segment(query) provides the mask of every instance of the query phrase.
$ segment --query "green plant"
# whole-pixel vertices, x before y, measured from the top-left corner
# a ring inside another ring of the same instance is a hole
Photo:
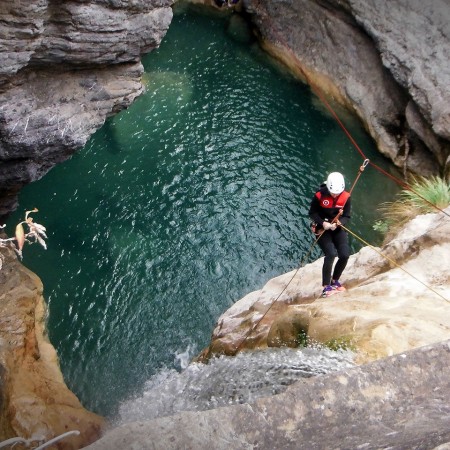
[[[446,208],[450,203],[450,184],[443,178],[437,176],[433,176],[429,178],[421,177],[414,177],[410,189],[404,189],[397,194],[398,199],[393,202],[387,202],[382,204],[378,209],[382,215],[382,219],[377,221],[373,226],[374,229],[386,233],[385,239],[389,239],[407,222],[418,215],[435,211],[436,207],[440,209]]]
[[[297,339],[298,347],[307,347],[308,345],[308,335],[306,331],[305,330],[301,330],[298,334]]]
[[[414,177],[411,190],[406,189],[401,191],[399,195],[403,201],[407,202],[422,213],[425,213],[434,211],[433,205],[441,209],[446,208],[450,203],[450,183],[438,176],[433,176],[429,178],[421,177]]]
[[[325,343],[321,343],[313,340],[310,338],[305,330],[301,330],[298,334],[297,339],[298,347],[304,348],[308,347],[319,348],[327,348],[333,351],[346,350],[356,351],[356,349],[352,338],[348,336],[344,336],[336,338],[331,339]]]
[[[389,226],[386,220],[377,220],[372,227],[375,231],[377,231],[383,234],[383,235],[386,234],[389,228]]]
[[[355,352],[356,348],[351,337],[345,336],[343,336],[338,338],[334,338],[324,343],[323,345],[331,350],[335,351],[342,350],[350,350]]]

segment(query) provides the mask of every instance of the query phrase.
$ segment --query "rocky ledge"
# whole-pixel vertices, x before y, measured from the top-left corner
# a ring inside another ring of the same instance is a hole
[[[441,213],[421,215],[411,221],[388,243],[383,248],[365,247],[351,257],[343,276],[347,290],[328,298],[320,298],[321,288],[320,284],[323,258],[294,271],[271,280],[260,290],[249,294],[237,302],[220,317],[212,336],[211,345],[200,355],[200,360],[206,360],[213,355],[224,354],[232,355],[239,351],[259,348],[284,346],[295,347],[299,346],[299,335],[306,333],[310,340],[324,344],[332,340],[345,343],[355,349],[357,363],[365,363],[422,346],[450,339],[450,208],[446,208],[447,215]]]
[[[64,383],[55,349],[49,342],[45,328],[46,314],[46,306],[42,295],[43,289],[40,279],[21,264],[12,249],[0,247],[0,261],[3,266],[0,272],[0,400],[0,441],[17,436],[30,440],[37,445],[69,431],[76,430],[81,433],[77,436],[66,437],[57,447],[68,450],[81,448],[97,439],[105,427],[104,419],[84,409],[80,402]]]

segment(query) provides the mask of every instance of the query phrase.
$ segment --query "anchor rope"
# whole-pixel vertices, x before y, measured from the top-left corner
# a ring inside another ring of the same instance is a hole
[[[389,173],[376,164],[370,161],[346,127],[318,87],[311,80],[296,55],[274,27],[270,27],[279,42],[290,55],[296,66],[305,79],[312,90],[323,103],[354,147],[364,159],[363,165],[360,168],[353,184],[349,192],[351,194],[356,184],[363,172],[366,166],[369,164],[381,173],[399,185],[403,188],[412,192],[430,206],[450,218],[450,214],[427,199],[421,194],[411,187],[409,184]],[[302,260],[299,267],[295,271],[293,275],[280,293],[271,303],[265,312],[246,334],[232,354],[237,353],[244,343],[264,318],[275,303],[287,289],[311,253],[313,249],[318,242],[324,231],[321,232],[311,246],[306,255]],[[436,291],[400,266],[394,261],[380,252],[373,246],[347,228],[340,224],[340,226],[361,241],[379,253],[410,276],[425,286],[447,302],[448,300]],[[332,221],[332,223],[337,221],[342,213],[342,208],[337,216]],[[266,17],[270,17],[265,8],[261,6],[264,9]],[[268,20],[273,26],[273,21]]]
[[[278,30],[274,26],[267,9],[260,5],[260,8],[264,10],[265,16],[271,30],[279,43],[291,57],[299,71],[301,73],[312,90],[322,102],[341,128],[353,146],[366,161],[367,157],[335,111],[323,94],[321,90],[311,79],[299,59]],[[414,189],[407,183],[391,174],[373,162],[370,162],[371,166],[403,188],[412,192],[430,206],[450,218],[450,214],[430,201]]]

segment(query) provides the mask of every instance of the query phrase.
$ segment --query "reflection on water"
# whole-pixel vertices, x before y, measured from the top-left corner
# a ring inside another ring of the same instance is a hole
[[[18,217],[24,209],[40,208],[36,220],[48,226],[48,251],[29,247],[23,262],[42,278],[50,310],[48,327],[52,343],[56,346],[67,385],[79,396],[85,406],[103,415],[115,415],[121,402],[143,389],[145,382],[161,370],[179,367],[178,355],[186,350],[192,357],[207,345],[217,317],[243,295],[262,286],[268,279],[297,267],[311,243],[307,214],[309,199],[329,171],[342,170],[351,184],[362,161],[335,122],[314,104],[310,90],[277,68],[239,28],[243,22],[230,24],[229,19],[186,13],[177,14],[160,49],[144,58],[146,92],[129,108],[108,121],[80,152],[22,192]],[[354,194],[352,228],[371,241],[377,238],[372,229],[377,204],[393,197],[385,185],[379,186],[378,175],[367,169]],[[369,157],[386,166],[357,122],[348,122],[350,130]]]

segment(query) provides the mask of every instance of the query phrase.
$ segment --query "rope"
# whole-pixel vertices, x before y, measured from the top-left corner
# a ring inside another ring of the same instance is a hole
[[[434,293],[444,300],[450,303],[450,301],[438,292],[415,276],[408,271],[402,267],[395,261],[391,258],[384,254],[376,248],[348,228],[341,224],[341,227],[359,240],[367,246],[371,248],[380,255],[398,268],[400,269]]]
[[[55,443],[65,438],[66,437],[73,435],[78,435],[81,433],[77,430],[73,430],[64,433],[50,440],[36,448],[34,449],[36,450],[40,450],[46,448]]]
[[[40,440],[35,438],[27,439],[20,437],[14,437],[0,442],[0,449],[9,446],[15,447],[14,446],[19,443],[23,444],[28,447],[33,443]],[[69,436],[74,435],[78,435],[81,433],[77,430],[73,430],[64,433],[42,444],[37,447],[34,447],[34,450],[40,450],[45,448]]]
[[[362,174],[364,170],[370,162],[370,160],[366,158],[363,163],[360,167],[357,175],[350,190],[349,191],[350,197],[355,187],[357,182]]]
[[[304,69],[296,55],[279,33],[273,26],[269,26],[279,42],[291,56],[301,74],[303,75],[312,90],[322,102],[334,118],[352,144],[364,159],[367,160],[367,157],[345,126],[320,90],[312,81]],[[405,182],[387,172],[379,166],[372,162],[369,163],[378,171],[392,180],[403,188],[412,192],[433,208],[449,217],[450,217],[450,214],[437,206],[427,199]],[[267,17],[271,17],[268,14],[266,9],[261,6],[265,11]],[[267,20],[273,24],[273,22],[269,19]]]

